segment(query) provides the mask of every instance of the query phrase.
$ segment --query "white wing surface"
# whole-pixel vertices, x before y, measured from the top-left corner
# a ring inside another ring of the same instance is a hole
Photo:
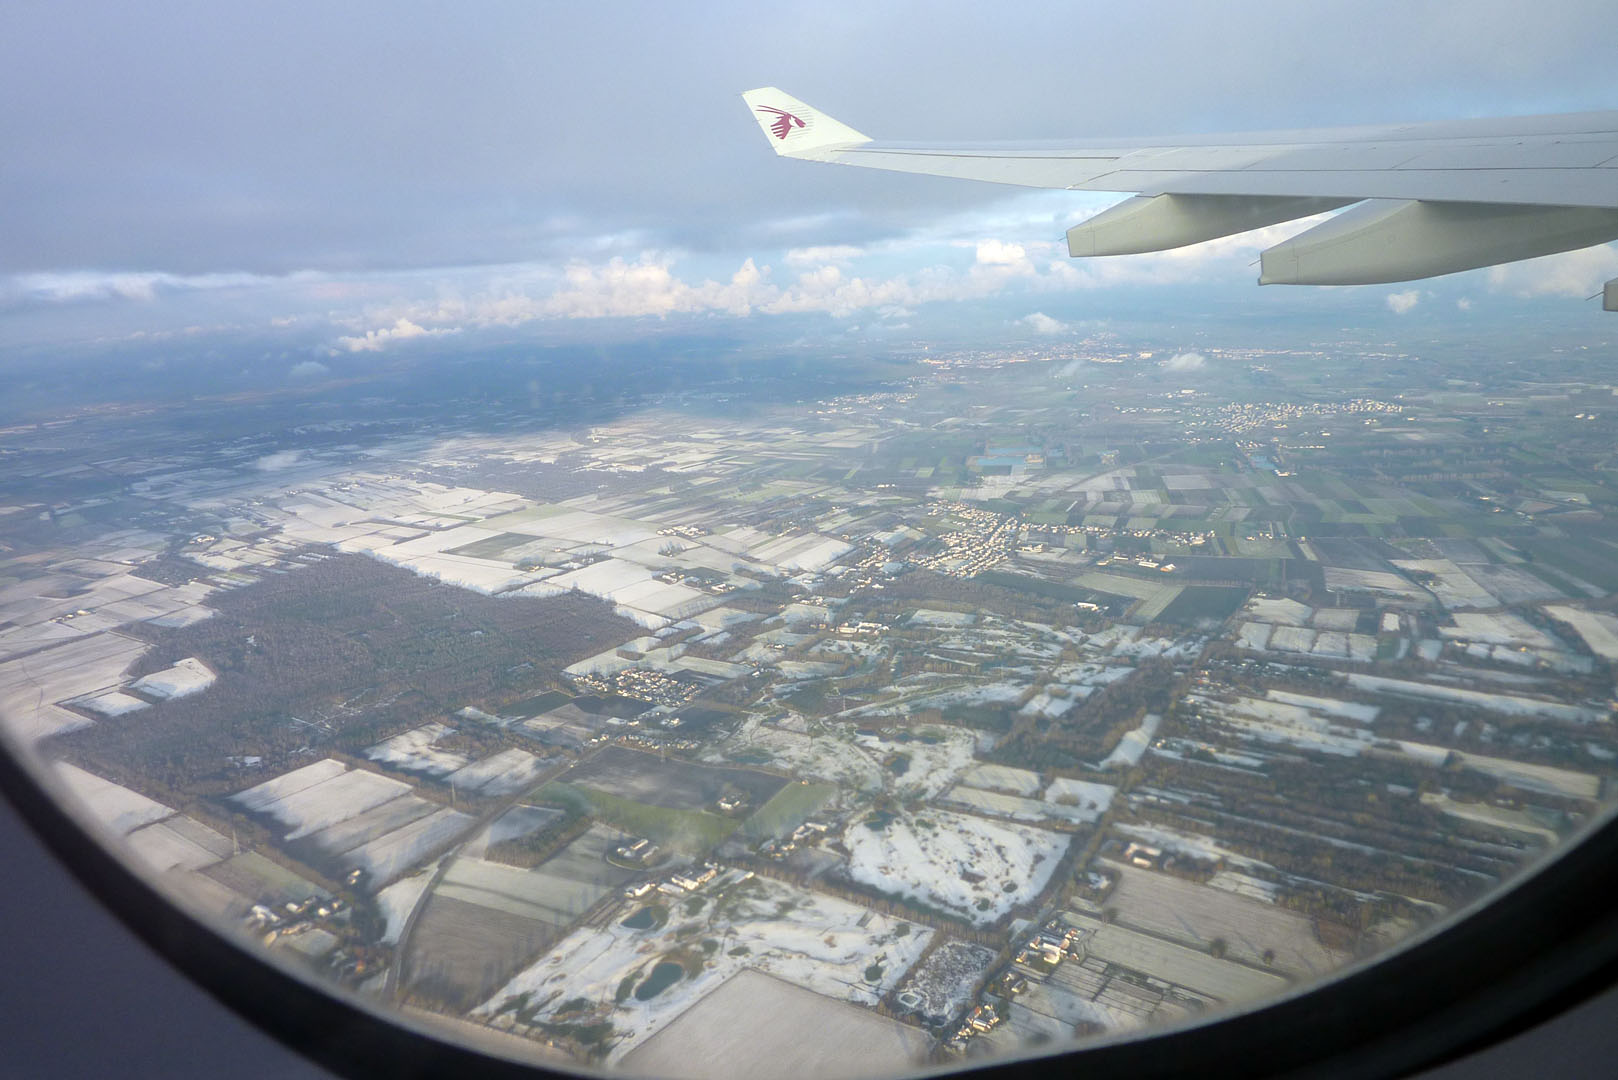
[[[1584,247],[1618,238],[1618,111],[1384,126],[1051,144],[925,145],[871,139],[773,87],[742,95],[778,154],[784,157],[1035,187],[1138,194],[1069,231],[1070,252],[1076,256],[1125,254],[1176,247],[1358,203],[1356,208],[1263,253],[1261,283],[1354,284],[1407,280]]]

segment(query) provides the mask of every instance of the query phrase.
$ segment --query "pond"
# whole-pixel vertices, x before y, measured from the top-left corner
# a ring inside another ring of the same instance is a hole
[[[865,820],[866,826],[872,830],[879,832],[884,830],[896,820],[897,814],[889,810],[878,810],[872,812]]]
[[[641,908],[622,921],[620,925],[626,928],[637,930],[645,930],[654,928],[660,922],[656,908],[652,906],[646,906]]]
[[[637,1000],[645,1001],[652,998],[685,976],[684,968],[680,964],[670,961],[662,961],[654,966],[649,976],[635,989],[634,994]]]

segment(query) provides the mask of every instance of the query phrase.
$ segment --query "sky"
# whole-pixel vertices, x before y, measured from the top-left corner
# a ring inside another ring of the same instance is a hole
[[[1600,318],[1583,299],[1618,271],[1612,247],[1405,286],[1331,290],[1254,287],[1256,252],[1304,227],[1298,223],[1166,254],[1079,262],[1065,257],[1064,230],[1117,200],[777,160],[739,99],[740,90],[774,84],[876,137],[966,140],[1148,135],[1618,108],[1618,30],[1606,0],[1102,4],[544,3],[36,3],[12,0],[0,44],[0,357],[91,344],[109,352],[198,340],[273,345],[292,379],[395,352],[485,339],[685,331],[704,326],[762,338],[821,333],[894,341],[944,325],[980,324],[985,334],[1059,340],[1120,312],[1235,310],[1250,318],[1305,316],[1336,322],[1479,318],[1500,309],[1559,321]]]

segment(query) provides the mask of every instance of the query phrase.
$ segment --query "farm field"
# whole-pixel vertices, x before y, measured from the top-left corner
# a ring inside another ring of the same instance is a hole
[[[1182,942],[1206,950],[1215,939],[1225,941],[1227,957],[1266,967],[1265,954],[1273,951],[1273,968],[1297,976],[1317,975],[1341,965],[1348,957],[1319,943],[1309,919],[1281,908],[1219,889],[1121,863],[1107,862],[1107,870],[1119,879],[1108,901],[1120,924]]]
[[[366,888],[380,889],[415,864],[451,844],[474,823],[473,817],[415,796],[409,784],[328,758],[266,781],[228,798],[228,802],[277,823],[289,848],[337,875],[356,868],[366,872]]]
[[[1063,916],[1068,923],[1090,930],[1084,944],[1090,956],[1136,971],[1150,972],[1166,981],[1220,1001],[1235,1003],[1259,1000],[1283,991],[1289,982],[1283,974],[1264,971],[1229,959],[1219,959],[1202,950],[1134,930],[1117,923],[1109,924],[1084,915],[1064,911]]]
[[[710,758],[743,762],[772,762],[798,776],[836,784],[857,791],[881,791],[886,773],[876,761],[854,741],[852,725],[839,725],[831,730],[813,735],[763,725],[757,717],[750,717],[735,734],[710,753]]]
[[[706,766],[678,760],[663,760],[655,755],[617,746],[608,746],[586,761],[567,771],[560,779],[569,785],[588,788],[624,799],[673,810],[701,810],[709,808],[725,793],[733,791],[745,792],[751,806],[761,806],[788,783],[787,778],[751,770]]]
[[[669,900],[667,922],[637,929],[617,918],[598,928],[575,931],[491,996],[476,1012],[492,1021],[506,1016],[520,1024],[549,1019],[563,1002],[554,991],[564,988],[567,999],[583,998],[582,1016],[613,1025],[607,1062],[616,1062],[744,968],[760,971],[832,999],[872,1004],[897,984],[924,949],[933,931],[847,902],[771,880],[729,870],[695,893]]]
[[[959,940],[950,940],[935,948],[911,973],[909,978],[902,984],[896,999],[898,1006],[912,1011],[929,1023],[941,1026],[960,1015],[972,1001],[974,988],[987,977],[996,958],[995,953],[986,947]]]
[[[834,785],[804,782],[786,785],[746,820],[743,830],[749,839],[778,838],[789,833],[838,796],[838,790]]]
[[[449,865],[437,887],[426,898],[411,939],[405,965],[414,986],[463,1010],[484,999],[600,900],[636,876],[638,872],[613,866],[604,857],[619,835],[603,827],[593,826],[548,860],[529,870],[462,855]]]
[[[877,1015],[753,969],[743,969],[617,1063],[629,1074],[689,1080],[749,1080],[766,1075],[802,1077],[830,1076],[881,1077],[911,1069],[922,1063],[931,1038],[919,1029]]]
[[[1067,835],[1027,826],[1002,823],[942,809],[891,817],[886,822],[855,820],[844,830],[843,841],[850,853],[849,873],[853,880],[882,891],[895,893],[954,914],[981,925],[992,923],[1017,905],[1031,901],[1042,892],[1071,841]]]
[[[1070,824],[1090,823],[1098,819],[1101,810],[1088,809],[1082,805],[1067,805],[980,789],[956,784],[940,800],[982,814],[1034,823],[1059,822]]]
[[[659,843],[695,854],[703,852],[724,840],[739,827],[740,821],[701,810],[680,810],[645,804],[592,788],[576,787],[556,779],[547,783],[532,795],[535,800],[564,806],[577,813],[588,813],[605,823],[634,836],[648,837]]]

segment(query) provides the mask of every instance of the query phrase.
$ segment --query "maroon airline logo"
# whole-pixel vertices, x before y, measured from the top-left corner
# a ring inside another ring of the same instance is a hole
[[[785,139],[794,127],[805,128],[805,121],[782,109],[771,107],[759,107],[757,111],[775,115],[777,119],[771,124],[770,129],[777,139]]]

